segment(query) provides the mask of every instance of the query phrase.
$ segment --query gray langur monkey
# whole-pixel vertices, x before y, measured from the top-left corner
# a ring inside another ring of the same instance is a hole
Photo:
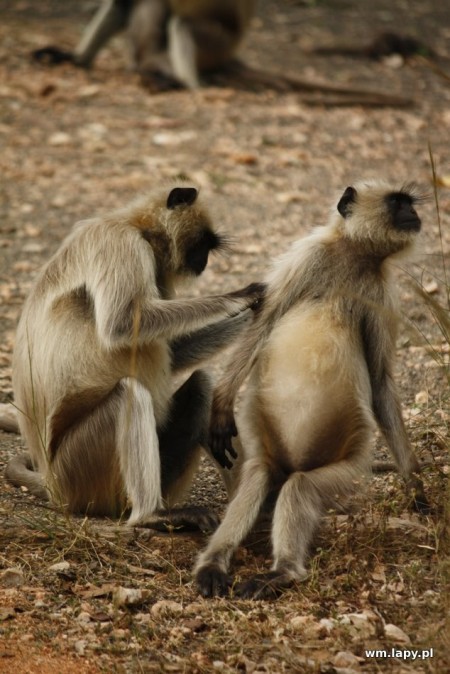
[[[160,77],[160,83],[185,86],[189,88],[197,88],[201,85],[200,77],[202,73],[219,69],[231,61],[247,29],[255,9],[255,0],[104,0],[97,13],[85,30],[81,40],[73,52],[64,51],[56,47],[47,47],[35,51],[33,55],[36,60],[52,64],[68,61],[80,67],[90,67],[97,54],[113,35],[127,28],[132,48],[136,68],[145,80],[149,77]]]
[[[273,554],[273,569],[234,586],[236,596],[258,598],[274,596],[289,584],[306,576],[305,561],[314,532],[324,512],[360,488],[371,467],[371,440],[376,422],[382,431],[399,470],[414,494],[415,506],[424,512],[429,508],[418,473],[420,468],[407,436],[392,371],[396,336],[395,288],[391,278],[389,262],[407,254],[422,225],[413,205],[421,198],[412,185],[396,189],[382,183],[362,183],[346,189],[329,224],[296,242],[268,274],[265,301],[231,356],[213,396],[210,448],[222,465],[231,465],[226,453],[236,456],[230,438],[237,433],[233,412],[234,397],[247,374],[251,373],[237,424],[243,452],[239,486],[221,524],[198,559],[194,573],[199,592],[206,597],[226,593],[231,582],[228,571],[233,552],[251,530],[264,505],[274,504],[271,530]]]
[[[6,476],[13,484],[26,486],[34,493],[66,507],[70,512],[114,516],[129,512],[128,524],[163,528],[167,525],[208,528],[216,523],[207,508],[171,508],[185,493],[198,462],[201,447],[207,447],[212,387],[208,375],[197,369],[173,395],[172,373],[191,367],[229,343],[252,317],[247,308],[257,304],[264,288],[258,283],[228,294],[184,299],[175,297],[175,285],[201,274],[207,265],[209,252],[224,248],[225,238],[216,232],[195,188],[186,186],[155,192],[116,212],[79,223],[43,269],[29,295],[18,326],[13,361],[13,388],[20,429],[30,453],[14,457],[7,466]]]

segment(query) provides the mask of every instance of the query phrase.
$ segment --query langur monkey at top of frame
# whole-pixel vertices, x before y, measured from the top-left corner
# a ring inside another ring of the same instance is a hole
[[[291,583],[306,577],[305,562],[309,546],[322,514],[356,491],[371,468],[371,438],[377,421],[401,474],[413,492],[415,508],[425,513],[429,508],[419,476],[420,466],[408,440],[392,373],[396,334],[395,301],[390,262],[404,256],[412,247],[422,224],[413,205],[422,198],[414,185],[397,189],[381,183],[362,183],[346,189],[329,224],[300,240],[275,264],[267,279],[266,297],[259,313],[241,336],[213,396],[210,449],[222,465],[231,465],[226,452],[236,457],[231,438],[237,433],[233,411],[234,398],[245,377],[250,374],[237,423],[243,453],[239,485],[222,522],[197,560],[195,571],[196,584],[204,597],[227,593],[231,581],[228,571],[233,552],[251,530],[264,505],[274,504],[271,531],[273,554],[273,569],[235,585],[235,596],[258,598],[274,596]]]
[[[201,85],[200,77],[202,73],[219,69],[231,61],[248,27],[254,12],[256,0],[104,0],[97,13],[85,30],[81,40],[73,52],[64,51],[56,47],[46,47],[33,53],[36,60],[53,64],[69,61],[81,67],[90,67],[97,54],[113,35],[127,28],[137,70],[144,79],[154,77],[174,86],[181,85],[195,89]]]
[[[258,283],[228,294],[184,299],[175,297],[175,284],[201,274],[207,265],[209,252],[223,249],[227,240],[216,232],[195,187],[182,187],[156,192],[119,211],[78,224],[40,274],[26,302],[17,330],[13,367],[13,387],[20,429],[29,451],[10,460],[5,474],[13,484],[26,486],[33,493],[65,506],[70,512],[114,516],[129,512],[129,523],[161,528],[169,526],[210,528],[218,524],[214,514],[203,507],[163,509],[181,501],[196,468],[201,448],[207,446],[212,389],[208,374],[197,369],[172,396],[172,374],[201,362],[228,344],[252,318],[252,311],[259,303],[264,288]]]

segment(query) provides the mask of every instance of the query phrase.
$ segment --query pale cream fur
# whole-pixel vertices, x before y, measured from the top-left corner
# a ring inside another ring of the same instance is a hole
[[[345,208],[345,217],[335,210],[328,224],[296,242],[276,261],[267,276],[268,292],[261,312],[233,352],[216,389],[213,404],[212,431],[214,439],[232,425],[234,399],[247,374],[251,374],[237,419],[242,456],[241,479],[222,523],[199,556],[194,571],[200,591],[206,596],[226,592],[228,568],[232,553],[253,526],[270,492],[277,494],[272,523],[273,571],[235,589],[242,596],[263,597],[272,583],[275,590],[306,576],[305,562],[311,539],[325,509],[340,506],[350,494],[361,488],[370,469],[373,432],[377,421],[407,483],[414,489],[419,505],[427,506],[418,472],[419,466],[406,434],[399,401],[392,377],[397,322],[395,292],[388,261],[410,251],[421,224],[415,212],[411,215],[415,229],[406,227],[407,219],[398,222],[387,197],[400,193],[407,204],[418,199],[413,187],[394,188],[383,183],[360,183],[355,186],[355,197]]]

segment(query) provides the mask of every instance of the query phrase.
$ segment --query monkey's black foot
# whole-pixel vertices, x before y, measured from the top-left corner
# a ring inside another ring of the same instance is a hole
[[[43,64],[52,66],[64,63],[74,63],[73,54],[53,46],[49,46],[33,51],[31,55],[33,60]]]
[[[140,77],[141,85],[151,93],[162,93],[166,91],[179,90],[184,88],[182,84],[177,80],[169,75],[157,70],[145,70],[140,73]]]
[[[141,525],[162,532],[193,531],[199,531],[210,533],[216,529],[219,524],[220,520],[217,514],[209,508],[198,506],[185,507],[156,511],[152,517],[145,520]]]
[[[213,564],[209,564],[200,568],[195,575],[195,581],[198,589],[201,595],[206,598],[210,598],[216,596],[223,596],[227,595],[231,582],[231,577]]]
[[[420,514],[425,515],[432,514],[433,509],[423,491],[416,491],[413,496],[412,505],[413,510]]]
[[[241,582],[235,585],[233,589],[234,595],[239,598],[260,600],[265,599],[275,599],[281,595],[283,591],[292,585],[293,579],[277,571],[272,571],[265,573],[256,575],[246,581]]]

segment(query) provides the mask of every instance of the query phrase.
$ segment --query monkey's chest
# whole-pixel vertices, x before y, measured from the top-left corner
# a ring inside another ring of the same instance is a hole
[[[334,460],[342,459],[351,449],[354,437],[365,434],[371,423],[369,408],[370,394],[370,384],[364,358],[355,342],[350,328],[332,321],[326,311],[313,307],[301,306],[288,313],[276,327],[261,356],[256,377],[260,380],[255,388],[262,425],[266,430],[267,440],[266,452],[279,457],[288,470],[307,469]]]

